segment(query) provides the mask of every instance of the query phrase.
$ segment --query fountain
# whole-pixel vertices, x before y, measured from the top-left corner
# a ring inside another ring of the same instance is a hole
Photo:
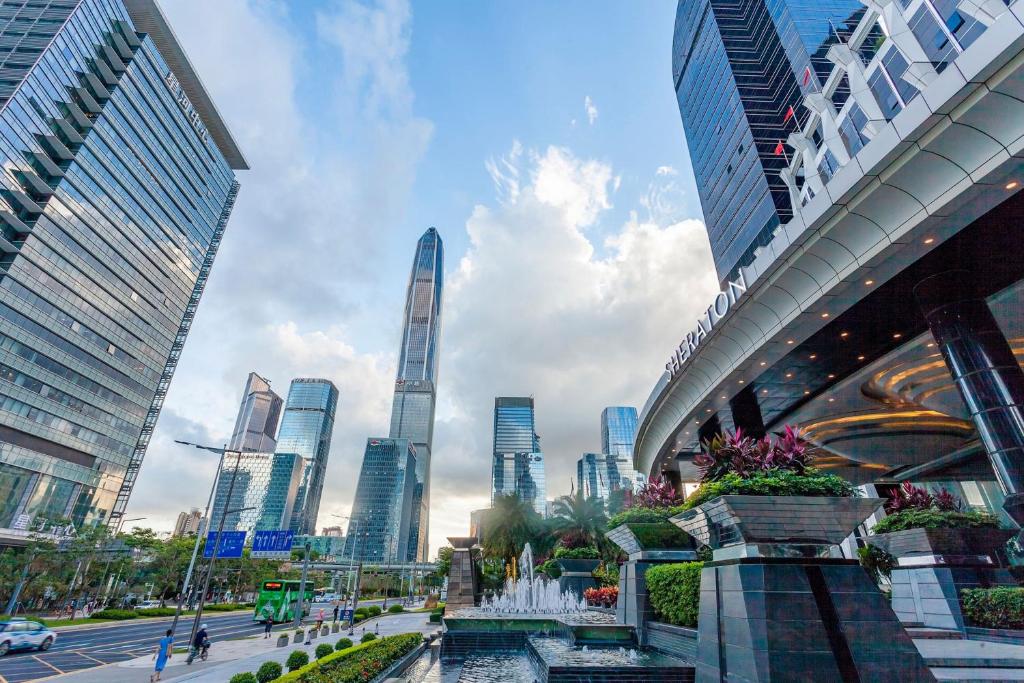
[[[572,592],[562,593],[557,582],[541,577],[523,575],[517,580],[507,579],[503,591],[498,595],[486,597],[482,601],[478,611],[485,614],[525,615],[579,615],[587,612],[586,601]]]

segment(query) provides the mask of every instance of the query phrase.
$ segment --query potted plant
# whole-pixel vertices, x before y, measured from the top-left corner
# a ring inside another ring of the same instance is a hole
[[[597,583],[592,573],[600,563],[600,554],[596,547],[588,545],[575,545],[571,539],[563,538],[562,545],[556,548],[553,555],[554,562],[560,570],[558,581],[562,592],[572,591],[580,597],[587,588],[596,587]],[[566,547],[567,545],[576,547]]]
[[[672,507],[651,508],[643,507],[631,507],[613,516],[609,521],[609,530],[605,535],[629,556],[652,551],[678,550],[692,552],[696,550],[693,538],[669,521],[669,518],[684,510],[680,504]]]
[[[882,505],[881,498],[856,498],[853,485],[837,476],[813,468],[814,451],[801,439],[797,428],[787,426],[780,437],[749,438],[738,428],[734,434],[714,437],[694,460],[701,472],[701,485],[684,503],[684,511],[671,518],[672,522],[713,550],[715,559],[752,555],[761,556],[814,557],[834,555],[836,547],[865,519]]]
[[[887,515],[873,527],[869,542],[895,558],[900,565],[907,566],[933,563],[931,558],[957,558],[957,564],[999,565],[1003,559],[1003,547],[1015,532],[1002,528],[999,519],[989,512],[966,509],[962,501],[944,488],[934,493],[904,481],[895,496],[885,504]]]
[[[887,516],[876,524],[867,540],[875,553],[885,556],[890,572],[892,607],[901,621],[937,628],[964,629],[966,625],[961,595],[963,591],[980,587],[1015,586],[1016,581],[1005,565],[1005,545],[1016,532],[1001,528],[999,519],[991,513],[966,509],[962,501],[943,488],[934,493],[905,481],[886,505]]]

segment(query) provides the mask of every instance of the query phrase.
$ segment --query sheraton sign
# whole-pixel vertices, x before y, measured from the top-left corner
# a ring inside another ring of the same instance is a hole
[[[727,287],[717,294],[712,305],[708,307],[703,316],[697,320],[697,328],[692,332],[687,333],[686,337],[673,352],[665,366],[671,378],[675,376],[690,358],[703,340],[736,303],[740,297],[747,289],[744,273],[741,269],[738,279],[728,283]]]

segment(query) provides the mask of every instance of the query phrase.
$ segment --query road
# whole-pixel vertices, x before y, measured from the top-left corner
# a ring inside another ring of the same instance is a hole
[[[170,620],[148,620],[141,622],[110,622],[94,627],[64,631],[57,627],[58,638],[48,652],[27,651],[12,653],[0,659],[0,683],[22,683],[151,654],[170,624]],[[251,610],[228,613],[205,613],[202,620],[209,625],[208,632],[213,642],[243,637],[262,632],[263,625],[253,622]],[[177,641],[183,646],[191,628],[192,616],[186,616],[179,623]],[[314,604],[311,611],[314,616],[322,606],[329,619],[332,607],[327,604]],[[292,627],[291,623],[275,625],[274,631],[287,630]],[[360,605],[381,604],[380,600],[360,601]]]

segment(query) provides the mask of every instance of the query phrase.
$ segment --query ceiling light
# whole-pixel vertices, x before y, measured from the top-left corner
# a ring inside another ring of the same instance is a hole
[[[926,345],[929,348],[931,348],[935,346],[935,343],[933,342],[931,342]]]
[[[822,318],[828,318],[830,314],[828,312],[824,312],[820,314]]]
[[[829,379],[833,379],[835,378],[835,374],[829,374],[828,377]]]
[[[794,340],[787,340],[787,342],[786,343],[790,345],[794,344]]]
[[[864,284],[867,286],[870,286],[874,284],[874,280],[870,279],[867,279]]]
[[[829,398],[829,402],[833,402],[836,400],[833,398]]]
[[[924,240],[924,244],[931,244],[935,241],[934,238],[930,237]]]
[[[685,435],[690,435],[690,433],[691,432],[687,431],[686,430]]]
[[[761,361],[760,364],[760,366],[766,366],[766,362],[765,361]]]
[[[711,413],[713,411],[710,409],[711,408],[707,409],[706,410],[707,413]]]
[[[744,385],[744,380],[738,380],[738,383],[742,385],[743,383]]]
[[[1008,190],[1012,190],[1017,188],[1019,184],[1017,181],[1011,181],[1005,185],[1005,189]]]
[[[808,357],[812,360],[816,359],[817,357],[817,355],[816,354],[812,354]]]
[[[860,361],[863,361],[865,358],[865,356],[863,355],[861,355],[856,358]]]
[[[840,337],[843,338],[844,338],[848,337],[849,333],[846,331],[844,331],[840,333]]]
[[[768,392],[768,390],[767,389],[763,389],[762,392],[763,394],[767,394]]]
[[[810,393],[810,391],[809,390],[805,390],[804,393],[804,395],[809,395]]]
[[[895,333],[892,335],[894,339],[898,339],[902,337],[902,334],[900,333]]]
[[[792,378],[793,374],[794,373],[786,373],[785,377],[788,378]]]

